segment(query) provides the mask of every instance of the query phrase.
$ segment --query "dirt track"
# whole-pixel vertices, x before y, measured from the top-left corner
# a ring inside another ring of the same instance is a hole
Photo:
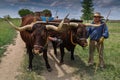
[[[24,43],[21,39],[19,33],[17,37],[15,40],[15,45],[12,44],[8,46],[7,50],[4,54],[7,56],[2,57],[2,60],[0,64],[0,80],[16,80],[16,78],[15,77],[21,73],[19,69],[20,69],[21,65],[20,67],[22,61],[24,60],[24,57],[23,57],[25,53],[25,47]],[[74,66],[74,62],[73,60],[73,64],[72,66],[64,64],[61,66],[58,64],[59,60],[54,57],[52,57],[49,55],[49,57],[50,61],[49,61],[51,66],[53,69],[53,71],[51,72],[46,71],[48,70],[43,71],[43,73],[41,74],[43,78],[43,79],[48,80],[80,80],[80,76],[73,74],[77,69],[77,68],[72,67]],[[49,50],[49,53],[53,53],[53,50]],[[68,59],[68,63],[70,60],[71,59]],[[53,54],[51,55],[53,56]]]
[[[16,39],[15,37],[15,45],[11,44],[8,46],[7,51],[3,54],[6,56],[2,57],[2,59],[0,65],[0,80],[17,80],[15,78],[20,72],[19,71],[21,62],[23,59],[23,55],[25,54],[24,49],[24,44],[20,37],[19,33]]]

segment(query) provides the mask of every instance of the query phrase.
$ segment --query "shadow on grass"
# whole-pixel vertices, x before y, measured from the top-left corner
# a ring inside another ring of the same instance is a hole
[[[69,57],[69,58],[65,60],[65,64],[78,69],[78,70],[73,73],[77,74],[81,73],[80,77],[81,77],[85,74],[88,75],[92,75],[90,76],[94,75],[94,70],[93,66],[87,66],[85,62],[77,55],[73,56],[75,57],[75,60],[73,61],[70,60],[70,54],[68,53],[67,52],[65,57],[66,59],[68,55]]]
[[[77,55],[75,55],[75,60],[73,61],[70,60],[70,53],[65,53],[64,62],[64,64],[63,65],[65,64],[66,65],[76,69],[76,70],[70,73],[67,72],[67,70],[65,70],[64,66],[61,65],[59,63],[60,57],[60,53],[58,53],[58,57],[57,58],[59,60],[56,60],[56,57],[52,54],[52,56],[49,55],[49,54],[48,52],[49,57],[48,59],[49,63],[50,64],[52,69],[53,69],[52,72],[48,72],[45,65],[45,62],[42,55],[41,56],[35,55],[33,61],[33,69],[32,73],[27,72],[26,76],[33,76],[33,77],[34,78],[30,80],[34,80],[35,77],[38,78],[40,78],[37,76],[42,76],[40,75],[45,76],[43,77],[47,80],[64,80],[66,79],[71,80],[71,78],[73,75],[77,75],[81,78],[79,79],[88,79],[88,80],[92,79],[92,78],[95,74],[94,75],[95,65],[93,66],[87,66],[83,60]],[[106,72],[110,70],[115,70],[115,67],[114,66],[110,64],[106,64],[106,66],[104,70]],[[97,75],[102,72],[104,71],[102,70],[99,68],[98,67],[97,74]],[[64,74],[60,76],[57,75],[60,75],[58,70],[59,70]],[[35,74],[31,74],[34,72]],[[34,76],[32,75],[36,75]],[[27,62],[28,64],[28,61]],[[86,78],[87,77],[89,78]]]

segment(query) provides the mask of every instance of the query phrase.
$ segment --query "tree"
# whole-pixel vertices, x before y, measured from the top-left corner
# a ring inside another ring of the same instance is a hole
[[[20,9],[18,12],[18,13],[20,16],[21,17],[22,17],[28,14],[33,14],[33,11],[31,11],[28,9]]]
[[[81,18],[85,20],[91,20],[93,17],[93,10],[94,12],[93,4],[93,0],[84,0],[80,3],[82,3],[82,8],[84,9],[81,10],[83,13]]]
[[[6,16],[2,16],[7,19],[11,19],[10,15],[4,15]]]
[[[44,15],[44,16],[49,17],[53,16],[52,15],[51,11],[47,9],[46,9],[42,11]]]

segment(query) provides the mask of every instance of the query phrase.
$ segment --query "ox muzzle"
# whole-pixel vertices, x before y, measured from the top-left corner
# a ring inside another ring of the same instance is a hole
[[[44,46],[34,45],[33,51],[35,54],[39,54],[43,52],[47,47],[47,45]]]
[[[84,47],[88,46],[87,39],[85,38],[78,38],[77,40],[79,45],[83,47]]]

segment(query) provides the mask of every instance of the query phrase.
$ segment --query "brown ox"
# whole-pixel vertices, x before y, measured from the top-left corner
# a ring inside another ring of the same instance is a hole
[[[35,24],[32,29],[32,31],[30,30],[29,32],[28,30],[22,31],[20,32],[22,40],[24,41],[26,45],[27,51],[29,54],[29,66],[28,67],[30,71],[32,68],[32,60],[34,56],[33,51],[32,53],[33,48],[35,53],[35,50],[39,49],[39,52],[43,52],[43,56],[46,64],[46,66],[49,72],[50,70],[51,72],[51,68],[48,62],[47,53],[47,39],[48,35],[47,30],[46,30],[44,25],[40,24],[39,23],[39,27],[38,24]],[[31,15],[27,16],[26,16],[22,18],[22,21],[21,26],[22,26],[32,23],[34,21],[34,17]],[[40,40],[38,41],[43,43],[38,44],[36,40]],[[41,46],[36,46],[39,45]]]
[[[51,36],[55,36],[63,40],[63,41],[60,45],[61,58],[60,63],[63,63],[64,62],[63,57],[64,59],[64,53],[65,55],[64,48],[65,48],[69,51],[71,52],[71,60],[74,60],[74,51],[75,47],[77,44],[83,47],[86,47],[87,46],[87,42],[86,37],[87,32],[85,28],[85,25],[80,23],[79,23],[77,27],[75,27],[71,26],[71,28],[67,29],[65,29],[60,33],[57,32],[53,34],[53,32]],[[57,53],[56,49],[57,47],[55,42],[51,42],[53,43],[54,53],[57,57]],[[64,27],[70,26],[69,25],[64,26],[63,24],[63,28]]]
[[[45,26],[46,25],[44,25],[40,23],[36,23],[38,24],[34,24],[31,30],[24,30],[20,31],[20,34],[22,39],[25,43],[26,44],[27,52],[29,55],[29,63],[28,68],[31,72],[32,68],[32,62],[34,55],[33,53],[36,53],[41,52],[39,53],[43,52],[43,56],[46,64],[46,69],[47,67],[48,71],[51,71],[52,70],[48,62],[47,53],[47,39],[49,35],[47,30]],[[34,21],[35,17],[32,15],[28,15],[23,17],[22,16],[22,21],[21,26],[24,26],[30,24]],[[15,28],[15,25],[11,22],[8,20],[7,19],[8,23],[12,24],[12,28],[13,26],[17,31],[18,29],[18,27]],[[39,18],[36,18],[36,20],[39,20]]]

